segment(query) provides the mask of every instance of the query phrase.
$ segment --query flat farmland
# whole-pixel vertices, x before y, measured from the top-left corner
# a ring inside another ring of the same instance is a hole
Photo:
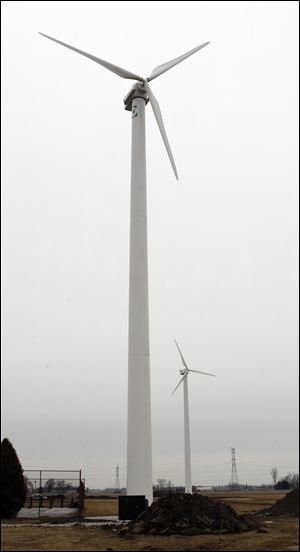
[[[207,496],[215,500],[221,500],[225,503],[233,507],[239,514],[250,513],[254,513],[259,510],[267,508],[273,505],[278,500],[287,494],[281,491],[271,491],[266,492],[262,491],[258,492],[237,492],[206,492],[200,493],[204,496]],[[85,516],[104,516],[117,515],[118,511],[118,503],[117,498],[110,498],[102,499],[100,495],[99,498],[85,499]]]
[[[22,523],[14,523],[10,526],[3,521],[2,528],[1,550],[8,551],[37,551],[42,550],[57,551],[96,551],[113,550],[117,551],[138,550],[187,550],[195,552],[199,550],[250,551],[294,551],[298,550],[298,523],[296,518],[285,517],[280,518],[268,517],[264,527],[265,533],[254,531],[236,534],[185,536],[168,536],[164,537],[140,535],[127,538],[119,537],[117,531],[113,528],[106,529],[88,524],[78,524],[72,527],[57,525],[42,526],[38,524],[29,526]],[[239,513],[254,513],[271,505],[286,493],[277,492],[238,492],[234,493],[203,493],[231,505]],[[85,516],[112,515],[117,514],[117,500],[112,498],[86,499]]]

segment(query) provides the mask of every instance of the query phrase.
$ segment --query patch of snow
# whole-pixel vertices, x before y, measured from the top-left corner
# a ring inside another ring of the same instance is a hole
[[[40,508],[40,517],[67,517],[72,515],[76,515],[78,512],[78,508]],[[23,508],[17,513],[17,518],[39,518],[39,508]]]
[[[26,523],[22,522],[22,524],[18,523],[19,524],[15,524],[9,523],[10,524],[1,523],[1,527],[9,527],[7,528],[16,527],[58,527],[56,526],[65,527],[70,527],[75,526],[80,524],[77,522],[66,522],[56,523],[54,524],[50,522],[48,523],[39,523],[39,524],[27,522],[29,523]]]
[[[94,521],[98,522],[103,521],[118,521],[118,516],[116,515],[112,515],[114,516],[85,516],[84,520],[87,521]]]
[[[15,524],[11,523],[1,523],[1,527],[21,527],[19,526],[26,527],[54,527],[52,528],[59,527],[72,527],[76,526],[95,527],[99,527],[104,525],[113,526],[111,527],[122,525],[127,522],[121,521],[117,522],[105,521],[100,521],[96,522],[96,521],[85,522],[85,521],[66,522],[62,522],[56,523],[47,522],[38,524],[29,522],[27,523],[22,522],[22,524],[16,523]]]

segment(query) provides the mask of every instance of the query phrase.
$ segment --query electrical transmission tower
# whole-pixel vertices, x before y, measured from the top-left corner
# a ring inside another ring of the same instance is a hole
[[[237,470],[236,466],[235,449],[236,448],[231,448],[231,454],[232,468],[230,485],[231,489],[237,489],[239,486],[239,482]]]
[[[119,472],[119,467],[117,464],[116,468],[115,485],[115,490],[120,490],[121,486],[120,488]]]

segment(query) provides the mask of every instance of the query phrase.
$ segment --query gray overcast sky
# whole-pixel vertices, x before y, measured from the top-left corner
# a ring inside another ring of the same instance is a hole
[[[161,477],[183,484],[183,405],[182,388],[172,398],[170,394],[179,379],[180,359],[173,340],[175,336],[190,367],[218,374],[216,379],[190,375],[190,406],[193,484],[221,484],[230,481],[230,447],[235,447],[240,481],[247,484],[271,482],[270,467],[277,465],[280,475],[298,470],[298,93],[298,2],[11,2],[2,2],[2,169],[2,334],[3,432],[13,443],[25,468],[82,468],[88,486],[113,485],[115,464],[119,463],[121,484],[126,485],[127,355],[131,115],[123,109],[123,99],[132,85],[89,60],[38,35],[38,30],[147,77],[154,67],[208,40],[211,44],[153,82],[179,173],[179,183],[175,179],[152,113],[147,107],[147,144],[150,326],[154,480]]]

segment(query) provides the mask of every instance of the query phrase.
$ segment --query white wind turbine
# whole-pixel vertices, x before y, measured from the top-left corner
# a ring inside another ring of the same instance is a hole
[[[132,112],[131,186],[130,254],[129,297],[129,334],[128,357],[128,409],[127,432],[127,495],[145,495],[151,504],[153,497],[152,482],[151,410],[150,397],[150,367],[149,344],[148,289],[147,219],[146,180],[145,123],[145,105],[150,102],[176,178],[178,179],[176,167],[166,133],[159,105],[148,83],[207,45],[207,42],[172,60],[156,67],[147,79],[76,48],[42,33],[39,34],[65,47],[90,59],[123,78],[136,81],[124,100],[125,109]]]
[[[185,369],[180,370],[180,374],[183,376],[174,390],[171,395],[173,395],[177,389],[183,381],[184,407],[184,434],[185,456],[185,493],[192,493],[191,461],[190,435],[189,412],[188,387],[188,376],[189,372],[193,372],[205,375],[216,377],[215,374],[208,373],[196,370],[189,369],[187,365],[179,347],[175,339],[174,340],[182,360]]]

